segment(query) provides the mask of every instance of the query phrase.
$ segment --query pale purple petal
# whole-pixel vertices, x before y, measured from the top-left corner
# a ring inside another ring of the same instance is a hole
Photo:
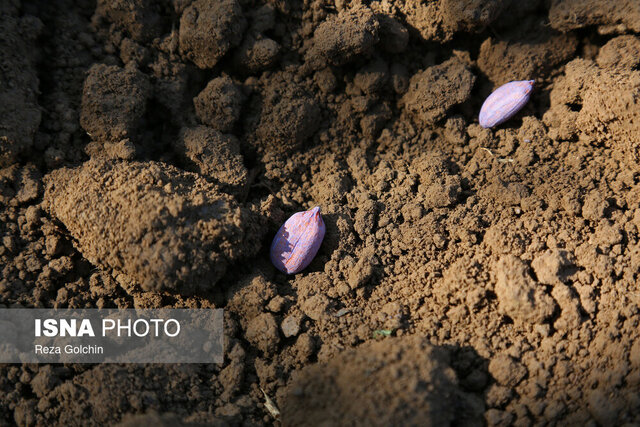
[[[298,273],[308,266],[316,255],[319,249],[325,234],[325,225],[322,219],[319,206],[307,211],[299,212],[291,216],[281,227],[276,234],[272,243],[270,251],[271,260],[275,267],[281,271],[290,274]]]
[[[499,125],[514,116],[528,101],[534,85],[534,80],[526,81],[512,81],[501,86],[497,89],[486,99],[481,108],[479,119],[480,125],[485,128],[489,128]]]

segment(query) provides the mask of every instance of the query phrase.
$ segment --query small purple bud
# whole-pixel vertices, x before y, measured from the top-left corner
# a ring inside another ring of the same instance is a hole
[[[535,81],[529,80],[527,81],[512,81],[501,86],[497,89],[486,99],[481,108],[479,116],[479,123],[484,128],[490,128],[501,124],[509,119],[517,113],[529,100]]]
[[[308,266],[316,255],[323,240],[325,233],[325,226],[320,211],[320,207],[316,207],[308,211],[298,212],[291,216],[281,227],[276,234],[272,243],[270,251],[271,260],[275,267],[281,271],[288,274],[295,274],[301,271]]]

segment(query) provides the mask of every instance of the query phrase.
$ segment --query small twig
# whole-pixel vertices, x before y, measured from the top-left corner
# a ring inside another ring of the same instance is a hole
[[[336,317],[341,317],[351,312],[351,309],[347,308],[342,308],[333,315]]]
[[[268,411],[274,418],[278,418],[280,416],[280,412],[276,405],[275,404],[261,387],[260,387],[265,399],[265,404],[264,402],[265,407]]]
[[[511,158],[497,158],[497,161],[501,163],[512,163],[515,161]],[[485,147],[480,147],[480,149],[482,149],[486,151],[493,157],[495,157],[494,153],[489,149]]]
[[[499,157],[498,162],[503,163],[512,163],[515,161],[511,158],[500,158]]]

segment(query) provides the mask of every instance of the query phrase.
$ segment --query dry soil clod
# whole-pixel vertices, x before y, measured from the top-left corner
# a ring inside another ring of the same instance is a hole
[[[75,241],[78,249],[93,264],[127,276],[146,290],[162,290],[185,294],[212,289],[225,272],[230,263],[248,255],[254,254],[260,248],[252,238],[252,217],[249,212],[238,206],[235,200],[201,177],[161,163],[92,160],[75,169],[59,169],[46,177],[45,203],[51,213],[63,223]]]

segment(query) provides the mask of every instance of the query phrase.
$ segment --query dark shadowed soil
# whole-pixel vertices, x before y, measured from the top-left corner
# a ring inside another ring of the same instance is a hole
[[[640,3],[636,0],[96,0],[7,0],[0,2],[0,304],[5,307],[225,308],[226,354],[222,365],[0,365],[0,425],[40,426],[109,425],[447,425],[638,425],[640,418]],[[271,266],[268,249],[275,232],[291,213],[321,206],[327,235],[314,262],[302,273],[288,277]],[[499,84],[535,78],[532,100],[512,119],[493,130],[480,128],[477,118],[482,102]]]

